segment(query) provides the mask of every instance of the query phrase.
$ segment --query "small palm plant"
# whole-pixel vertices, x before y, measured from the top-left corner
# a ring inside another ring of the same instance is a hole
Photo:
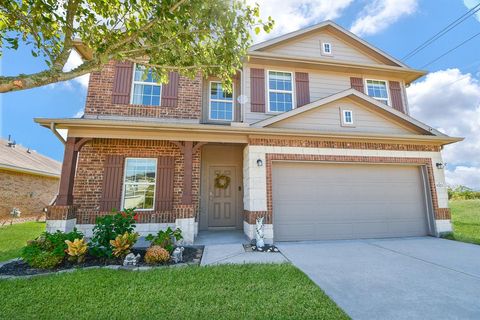
[[[80,239],[74,239],[74,241],[73,242],[69,240],[65,240],[66,245],[67,243],[67,248],[65,251],[69,257],[68,256],[69,261],[75,262],[78,263],[82,263],[85,259],[86,254],[88,249],[88,246],[84,238]]]
[[[110,243],[113,249],[112,253],[115,257],[120,258],[124,258],[130,251],[133,246],[136,242],[138,238],[139,234],[137,233],[132,233],[126,232],[122,235],[117,236],[114,240],[110,240]]]

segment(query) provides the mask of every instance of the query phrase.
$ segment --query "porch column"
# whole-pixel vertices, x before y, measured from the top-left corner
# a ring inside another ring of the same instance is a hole
[[[182,204],[191,205],[193,201],[192,196],[192,182],[193,160],[193,156],[198,150],[202,146],[207,143],[199,142],[187,141],[183,142],[177,141],[171,141],[178,146],[184,158],[184,176],[183,181]]]
[[[73,188],[76,170],[78,153],[85,143],[91,140],[91,138],[80,138],[68,137],[65,145],[64,158],[62,166],[59,189],[55,205],[50,207],[49,205],[46,216],[46,230],[49,232],[61,231],[66,232],[70,232],[76,226],[76,218],[77,208],[73,204]]]
[[[75,144],[77,139],[73,137],[68,137],[65,146],[64,156],[61,173],[60,183],[59,188],[59,192],[56,201],[56,206],[65,206],[73,204],[73,186],[75,174],[78,151],[75,150]]]

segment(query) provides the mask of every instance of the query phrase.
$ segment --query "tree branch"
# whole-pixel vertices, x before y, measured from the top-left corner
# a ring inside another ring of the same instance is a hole
[[[69,0],[67,5],[66,18],[66,23],[64,27],[64,42],[62,50],[56,58],[52,62],[52,69],[62,70],[70,54],[70,52],[73,46],[72,43],[73,25],[75,16],[77,12],[79,4],[79,0]]]
[[[171,7],[170,12],[173,12],[187,0],[181,0],[173,6]]]
[[[60,70],[51,69],[28,75],[11,76],[5,77],[0,76],[0,93],[3,93],[33,88],[42,86],[57,82],[70,80],[83,75],[99,70],[101,66],[101,63],[95,60],[91,60],[84,63],[78,67],[68,72],[63,72]]]

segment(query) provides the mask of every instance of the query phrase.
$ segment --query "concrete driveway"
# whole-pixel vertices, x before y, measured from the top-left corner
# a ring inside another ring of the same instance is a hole
[[[281,251],[292,263],[303,271],[329,295],[338,305],[354,319],[480,319],[480,246],[429,237],[415,238],[304,242],[276,243]]]

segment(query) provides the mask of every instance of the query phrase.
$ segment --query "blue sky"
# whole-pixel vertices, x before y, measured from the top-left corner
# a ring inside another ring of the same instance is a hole
[[[248,0],[260,4],[262,15],[271,15],[277,23],[271,34],[259,36],[258,41],[298,29],[330,18],[396,58],[401,58],[479,2],[480,0],[375,0]],[[464,142],[446,147],[443,154],[448,166],[446,172],[447,182],[451,184],[463,184],[480,189],[480,36],[428,67],[430,75],[419,80],[408,89],[408,94],[411,112],[414,117],[451,135],[467,137]],[[25,91],[0,95],[0,135],[6,138],[10,133],[17,142],[46,155],[61,161],[63,156],[63,146],[49,130],[42,128],[33,122],[33,117],[71,117],[80,115],[85,103],[87,78],[79,79]],[[406,62],[414,68],[419,68],[480,30],[480,13],[475,17],[471,17],[439,40]],[[28,48],[22,47],[17,51],[5,51],[1,62],[2,74],[10,75],[40,71],[45,67],[42,61],[31,56]],[[68,64],[75,65],[79,59],[74,56]]]

